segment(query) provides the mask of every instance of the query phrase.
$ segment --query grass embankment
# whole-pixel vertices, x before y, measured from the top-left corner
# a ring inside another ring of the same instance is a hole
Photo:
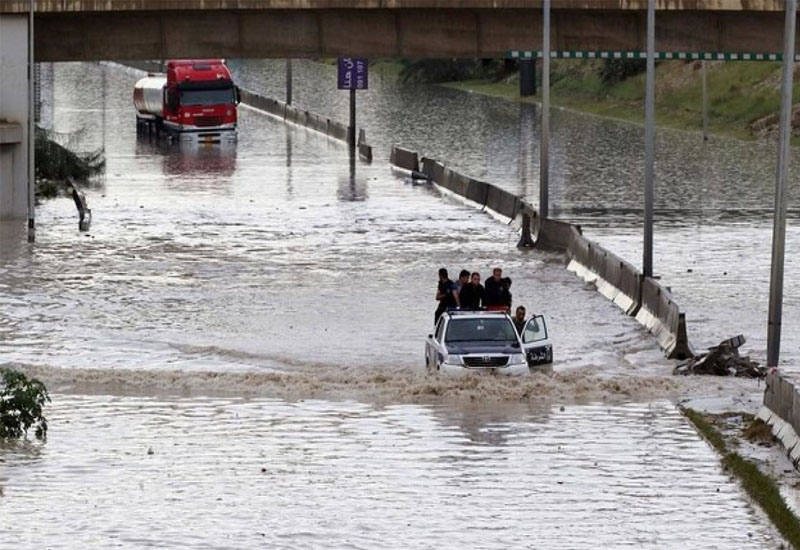
[[[724,436],[705,415],[691,409],[682,409],[683,414],[690,420],[701,435],[711,444],[720,455],[724,469],[734,475],[747,493],[763,510],[784,538],[796,549],[800,550],[800,520],[789,508],[780,493],[777,483],[770,477],[762,472],[755,463],[730,450]],[[759,425],[760,420],[754,420],[745,430],[744,436],[763,437],[763,426]]]
[[[756,122],[779,112],[781,67],[780,63],[760,62],[708,62],[709,132],[742,139],[755,139],[763,133]],[[554,60],[551,66],[551,102],[556,105],[601,116],[643,123],[644,107],[645,75],[639,74],[612,84],[604,83],[598,71],[600,61]],[[658,64],[656,72],[656,125],[688,130],[702,130],[702,87],[700,62],[665,61]],[[537,88],[537,96],[520,98],[518,75],[498,81],[486,79],[461,81],[443,84],[449,87],[516,101],[536,103],[541,101],[541,90]],[[795,85],[794,95],[797,102],[800,97],[800,89]]]

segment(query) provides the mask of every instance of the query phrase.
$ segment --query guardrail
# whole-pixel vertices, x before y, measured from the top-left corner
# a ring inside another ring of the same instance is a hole
[[[416,152],[396,146],[391,151],[390,161],[394,166],[414,173],[419,171],[432,182],[480,206],[512,219],[520,218],[522,223],[519,247],[532,245],[541,248],[564,251],[570,260],[566,268],[587,282],[595,284],[598,291],[619,307],[628,315],[632,316],[658,339],[659,344],[669,358],[682,359],[695,355],[688,341],[685,316],[673,300],[670,291],[654,279],[646,277],[633,266],[598,244],[584,237],[579,226],[558,220],[541,219],[535,208],[520,197],[489,183],[481,181],[448,168],[440,161],[425,157],[421,159]]]

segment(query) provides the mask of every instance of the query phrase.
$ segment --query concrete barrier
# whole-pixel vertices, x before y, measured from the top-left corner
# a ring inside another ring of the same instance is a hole
[[[579,227],[566,222],[549,219],[543,219],[537,214],[535,218],[534,233],[534,239],[537,247],[548,250],[563,251],[568,251],[576,235],[580,235],[581,232]]]
[[[800,439],[798,435],[800,431],[800,394],[796,381],[783,374],[776,371],[767,375],[763,406],[756,417],[770,425],[773,435],[781,441],[786,451],[796,470],[800,468]]]
[[[425,157],[422,160],[422,173],[426,174],[434,183],[441,185],[444,173],[444,166],[441,162]]]
[[[598,291],[629,315],[633,316],[656,337],[661,347],[669,358],[684,359],[694,355],[688,340],[685,316],[674,302],[670,292],[654,279],[646,278],[631,264],[583,236],[580,227],[566,222],[541,218],[533,207],[521,198],[505,190],[454,171],[435,159],[422,157],[422,170],[434,183],[456,194],[512,219],[521,217],[523,224],[519,247],[530,246],[531,241],[539,248],[566,252],[569,259],[567,269],[588,282],[595,284]],[[392,149],[391,162],[396,166],[415,171],[419,168],[418,153],[396,146]],[[528,236],[533,225],[533,237]]]
[[[373,152],[372,147],[366,143],[366,138],[365,131],[362,127],[359,132],[357,146],[360,157],[367,161],[371,163],[373,158]]]
[[[522,204],[521,199],[515,195],[507,191],[492,185],[487,184],[488,188],[487,200],[485,204],[486,207],[506,217],[514,219],[520,211]]]
[[[580,235],[575,235],[568,250],[570,259],[567,269],[588,282],[594,283],[598,291],[629,315],[634,315],[638,312],[641,302],[641,274],[631,265],[596,243],[591,241]]]
[[[673,300],[670,292],[653,279],[648,277],[643,277],[641,285],[641,306],[636,315],[637,321],[648,329],[657,339],[669,358],[682,359],[695,356],[688,342],[685,317]]]
[[[397,146],[393,146],[390,155],[390,163],[393,165],[406,170],[413,171],[419,171],[419,159],[417,153]]]
[[[263,97],[251,91],[240,89],[240,98],[244,104],[291,123],[322,133],[332,138],[349,143],[349,127],[345,125],[305,110],[300,110],[279,100]],[[369,163],[372,159],[372,147],[367,144],[363,127],[359,132],[358,150],[361,157]]]

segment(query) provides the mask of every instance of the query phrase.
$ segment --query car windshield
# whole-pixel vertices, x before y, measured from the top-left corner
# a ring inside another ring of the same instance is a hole
[[[182,90],[180,97],[180,104],[186,106],[212,105],[227,104],[231,104],[235,102],[234,90],[231,88],[196,90]]]
[[[523,343],[530,343],[547,339],[547,329],[543,317],[539,316],[536,316],[527,323],[523,335]]]
[[[460,342],[483,341],[517,343],[517,337],[516,331],[512,323],[507,318],[472,318],[468,319],[452,319],[448,325],[445,339],[445,343]]]

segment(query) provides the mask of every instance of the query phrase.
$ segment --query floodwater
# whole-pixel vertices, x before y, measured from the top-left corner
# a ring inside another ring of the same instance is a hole
[[[54,432],[45,446],[16,445],[4,450],[7,487],[0,503],[0,530],[8,548],[394,548],[495,548],[590,549],[601,543],[609,548],[777,548],[777,542],[719,467],[718,460],[668,402],[610,407],[603,405],[576,407],[496,407],[491,411],[396,404],[378,407],[356,402],[217,399],[166,400],[147,398],[59,396],[52,413]]]
[[[37,242],[29,246],[19,224],[0,226],[0,358],[46,380],[53,393],[48,442],[7,443],[0,447],[0,548],[264,548],[509,548],[642,548],[778,548],[779,540],[720,467],[718,458],[677,413],[671,400],[686,393],[737,395],[759,390],[754,381],[675,379],[652,338],[635,322],[565,270],[561,256],[516,250],[516,231],[484,213],[402,180],[386,163],[389,142],[413,137],[433,144],[437,121],[449,118],[435,107],[481,113],[440,134],[438,156],[473,166],[494,155],[518,158],[504,143],[503,124],[517,107],[430,88],[417,93],[429,106],[413,111],[415,91],[386,85],[385,105],[393,101],[397,127],[374,133],[378,159],[371,165],[350,161],[342,144],[242,107],[239,143],[230,147],[174,147],[136,140],[130,92],[140,72],[110,64],[60,64],[44,69],[44,124],[60,132],[76,132],[79,149],[106,149],[107,175],[86,192],[94,217],[89,235],[79,234],[74,206],[66,197],[45,202],[37,209]],[[488,271],[499,264],[513,280],[514,301],[547,315],[556,350],[555,374],[522,380],[485,377],[443,380],[423,374],[423,343],[432,322],[436,268]],[[513,164],[490,181],[510,182],[518,170],[530,176],[533,166]],[[601,232],[624,243],[633,223]],[[722,308],[709,289],[709,326]],[[263,73],[265,65],[249,61],[236,70]],[[300,77],[316,66],[298,63]],[[297,102],[303,105],[304,87],[296,86]]]

